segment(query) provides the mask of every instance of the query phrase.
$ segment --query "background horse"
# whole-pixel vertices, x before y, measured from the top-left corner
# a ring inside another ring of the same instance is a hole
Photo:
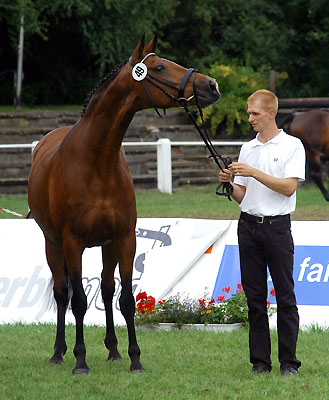
[[[158,57],[154,53],[156,46],[156,37],[144,48],[144,34],[129,61],[123,63],[97,86],[79,121],[73,126],[56,129],[45,136],[39,143],[34,152],[28,188],[28,201],[32,214],[44,233],[46,245],[46,257],[53,276],[54,294],[57,305],[57,330],[53,354],[49,363],[61,364],[67,348],[65,338],[65,314],[69,300],[69,287],[72,287],[71,307],[76,321],[76,341],[74,349],[76,363],[73,373],[90,373],[85,357],[86,353],[83,330],[83,322],[87,307],[87,300],[82,284],[82,254],[86,247],[101,246],[103,264],[101,288],[106,317],[105,347],[109,350],[108,360],[122,359],[117,349],[117,340],[114,329],[112,303],[115,290],[114,271],[118,263],[122,288],[119,302],[121,311],[126,321],[129,341],[128,350],[131,361],[130,370],[141,371],[140,350],[137,342],[134,323],[135,303],[132,291],[132,274],[136,243],[135,231],[136,219],[136,204],[132,181],[121,145],[126,131],[136,111],[154,106],[164,108],[177,106],[182,100],[180,95],[185,91],[187,96],[182,103],[199,104],[202,108],[218,100],[220,96],[216,82],[210,78]]]
[[[308,164],[308,172],[321,191],[326,200],[329,201],[329,193],[325,187],[321,167],[321,156],[322,154],[329,157],[329,113],[322,110],[312,110],[289,117],[283,122],[283,129],[288,133],[301,139],[305,148]]]

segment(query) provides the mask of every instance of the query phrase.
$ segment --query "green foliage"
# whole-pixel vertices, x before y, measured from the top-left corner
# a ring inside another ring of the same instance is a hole
[[[270,8],[265,0],[197,0],[191,1],[129,0],[2,0],[0,4],[0,34],[2,41],[0,52],[0,73],[7,71],[1,81],[0,104],[7,104],[12,101],[12,74],[17,64],[17,47],[21,14],[24,14],[25,26],[24,61],[23,66],[25,75],[22,92],[22,104],[63,104],[82,103],[85,93],[111,68],[130,55],[144,31],[150,39],[155,32],[159,32],[159,54],[187,67],[194,67],[203,72],[212,65],[245,65],[258,72],[261,66],[273,67],[277,72],[285,72],[288,77],[285,83],[277,88],[277,96],[282,97],[314,97],[327,96],[329,91],[329,70],[326,65],[329,55],[329,22],[327,1],[323,0],[293,0],[272,2]]]
[[[210,67],[208,73],[211,77],[215,78],[219,85],[219,89],[222,95],[222,97],[220,101],[208,107],[204,111],[205,121],[209,120],[211,125],[211,130],[214,135],[217,128],[222,122],[226,122],[226,131],[227,135],[234,135],[235,131],[237,137],[247,133],[250,129],[250,124],[248,123],[247,104],[248,97],[255,91],[261,89],[268,88],[269,80],[269,70],[265,67],[257,71],[249,66],[236,66],[225,65],[216,63]],[[287,73],[276,73],[277,86],[280,86],[287,77]]]
[[[246,102],[248,97],[256,90],[266,88],[267,84],[267,75],[263,72],[256,72],[250,67],[224,65],[217,63],[210,67],[209,74],[211,77],[215,78],[218,83],[222,97],[220,101],[205,109],[204,112],[205,121],[210,120],[212,133],[215,133],[218,125],[225,121],[226,123],[226,134],[232,135],[236,126],[240,127],[239,132],[246,133],[250,128],[250,124],[248,123],[247,106]]]

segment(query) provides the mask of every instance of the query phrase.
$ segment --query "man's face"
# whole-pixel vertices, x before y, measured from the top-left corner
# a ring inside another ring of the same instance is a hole
[[[261,102],[256,101],[250,104],[248,102],[248,109],[247,111],[249,115],[249,119],[248,120],[251,124],[253,128],[256,132],[261,132],[266,129],[271,119],[270,116],[269,110],[265,110],[260,103]]]

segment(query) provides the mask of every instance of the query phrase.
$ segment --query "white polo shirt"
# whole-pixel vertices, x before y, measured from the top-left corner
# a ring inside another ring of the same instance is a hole
[[[301,141],[299,139],[287,134],[281,129],[279,133],[271,140],[265,143],[259,142],[257,133],[256,138],[244,144],[241,149],[238,161],[248,164],[272,176],[282,178],[296,178],[300,181],[305,180],[305,151]],[[249,214],[257,216],[269,216],[290,214],[295,211],[296,203],[296,191],[292,196],[288,197],[281,194],[270,189],[252,177],[244,177],[236,176],[233,182],[246,187],[246,192],[242,201],[239,206],[240,210]]]

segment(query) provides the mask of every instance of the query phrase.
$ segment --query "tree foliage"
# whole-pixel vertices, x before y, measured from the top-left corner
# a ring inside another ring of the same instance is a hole
[[[107,70],[129,56],[144,31],[149,39],[157,31],[159,35],[159,53],[185,66],[198,68],[201,72],[212,71],[216,73],[220,65],[231,68],[235,77],[240,80],[235,84],[220,75],[221,86],[230,88],[228,92],[223,91],[223,98],[234,99],[245,72],[265,74],[269,67],[286,74],[287,78],[282,85],[277,85],[277,96],[282,97],[316,97],[327,96],[329,91],[329,70],[326,63],[329,58],[329,10],[326,0],[279,0],[269,3],[264,0],[166,0],[90,0],[0,0],[0,77],[1,81],[0,104],[11,103],[13,96],[11,72],[16,69],[20,16],[24,14],[25,24],[23,104],[55,104],[82,103],[84,96]],[[236,123],[241,120],[238,113]],[[223,108],[226,100],[222,100]]]

